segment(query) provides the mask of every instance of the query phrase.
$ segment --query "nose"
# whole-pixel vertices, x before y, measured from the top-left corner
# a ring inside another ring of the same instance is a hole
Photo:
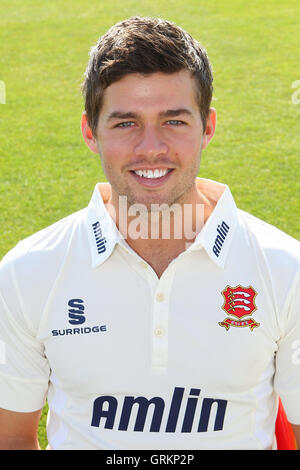
[[[168,146],[165,141],[164,141],[160,131],[156,127],[152,126],[148,126],[143,129],[138,142],[135,148],[135,152],[136,156],[141,157],[148,157],[153,158],[162,155],[166,155],[168,152]]]

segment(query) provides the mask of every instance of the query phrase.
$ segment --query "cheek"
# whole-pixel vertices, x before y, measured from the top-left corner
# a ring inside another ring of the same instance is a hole
[[[201,141],[192,139],[188,139],[183,143],[181,142],[176,149],[176,158],[180,158],[180,162],[183,167],[194,167],[198,165],[199,160],[201,153]]]
[[[170,141],[170,145],[172,146],[173,150],[181,154],[192,155],[199,152],[201,145],[201,134],[197,132],[189,132],[191,131],[172,136],[173,137]]]
[[[101,145],[99,146],[101,162],[102,162],[102,166],[108,169],[113,169],[113,168],[117,169],[118,166],[122,165],[122,162],[124,162],[125,158],[123,154],[122,153],[122,147],[113,142],[101,142]]]
[[[118,133],[107,135],[104,133],[99,135],[99,148],[101,152],[102,158],[106,160],[109,160],[116,163],[121,162],[126,160],[126,155],[132,153],[131,150],[133,146],[132,137],[131,140],[127,134],[127,136],[123,135],[119,135]]]
[[[201,133],[193,133],[189,136],[188,136],[186,144],[191,150],[193,149],[195,153],[198,153],[200,151],[202,142],[202,137]]]

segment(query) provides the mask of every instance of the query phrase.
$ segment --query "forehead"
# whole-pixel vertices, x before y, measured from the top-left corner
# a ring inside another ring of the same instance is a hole
[[[196,99],[196,85],[194,79],[186,69],[182,71],[170,74],[166,74],[158,72],[149,75],[135,74],[128,74],[118,81],[113,83],[105,90],[103,100],[101,114],[104,116],[114,111],[127,111],[130,109],[142,114],[148,111],[160,112],[164,109],[173,108],[189,108],[193,111],[197,111],[198,107]]]

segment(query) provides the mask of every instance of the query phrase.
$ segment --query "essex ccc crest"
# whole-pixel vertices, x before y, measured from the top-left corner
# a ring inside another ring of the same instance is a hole
[[[222,292],[224,299],[224,303],[222,308],[230,317],[225,318],[219,325],[223,327],[228,331],[230,327],[249,327],[252,332],[255,327],[261,326],[253,318],[249,318],[257,308],[255,304],[255,299],[258,293],[250,286],[246,288],[240,285],[239,285],[233,288],[228,285]]]

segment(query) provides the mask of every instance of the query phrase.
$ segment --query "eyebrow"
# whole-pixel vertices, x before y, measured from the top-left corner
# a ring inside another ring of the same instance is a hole
[[[176,109],[170,109],[159,113],[159,117],[162,118],[174,117],[180,115],[185,115],[192,116],[192,112],[188,109],[184,108],[180,108]],[[109,121],[115,119],[136,119],[140,117],[141,116],[137,113],[133,112],[125,112],[115,111],[108,115],[107,121]]]

